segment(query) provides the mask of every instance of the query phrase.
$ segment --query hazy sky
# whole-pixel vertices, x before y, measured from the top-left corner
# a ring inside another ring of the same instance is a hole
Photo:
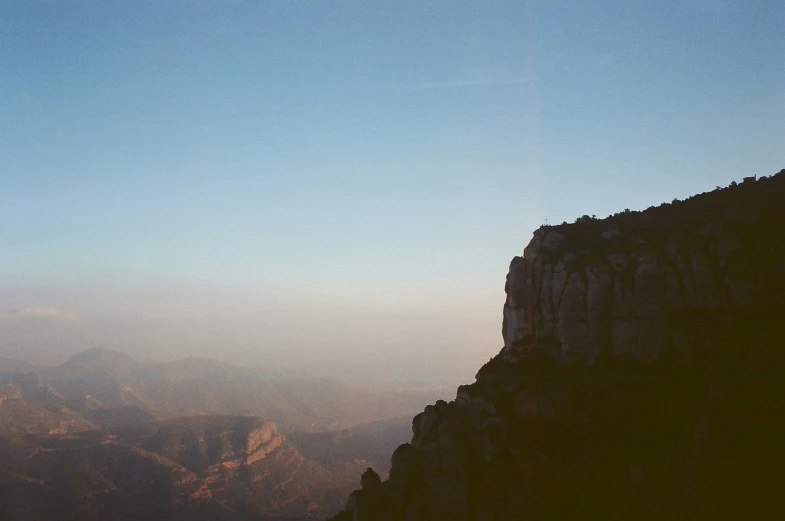
[[[4,0],[0,12],[0,354],[58,358],[100,343],[141,356],[173,358],[191,353],[254,363],[274,359],[323,370],[443,373],[469,380],[477,366],[499,350],[504,280],[510,258],[521,252],[535,227],[588,214],[604,216],[624,208],[641,209],[753,175],[769,175],[785,167],[785,3],[776,1],[410,1],[60,1]],[[444,368],[436,367],[439,358],[454,357]]]

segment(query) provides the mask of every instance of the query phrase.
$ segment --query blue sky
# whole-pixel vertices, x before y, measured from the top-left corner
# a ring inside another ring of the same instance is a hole
[[[121,2],[9,1],[0,5],[0,268],[1,308],[59,306],[73,313],[110,314],[115,302],[108,298],[88,310],[83,302],[98,301],[94,287],[136,287],[166,283],[195,287],[255,288],[369,309],[438,310],[458,303],[466,311],[453,319],[472,329],[472,344],[455,347],[484,355],[498,350],[504,278],[509,260],[521,251],[536,226],[589,214],[603,216],[627,207],[636,209],[711,189],[747,175],[769,175],[785,167],[785,3],[691,0],[658,2],[414,1]],[[400,341],[423,345],[433,340],[430,333]]]

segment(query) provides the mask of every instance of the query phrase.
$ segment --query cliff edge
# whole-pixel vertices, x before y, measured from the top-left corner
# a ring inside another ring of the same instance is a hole
[[[625,211],[602,220],[584,216],[574,224],[539,228],[521,257],[513,258],[507,280],[503,327],[505,360],[515,360],[531,346],[550,350],[561,359],[592,364],[605,349],[609,354],[627,354],[637,359],[655,359],[671,348],[682,352],[701,343],[730,320],[757,307],[765,306],[773,285],[781,287],[785,278],[785,237],[783,191],[785,173],[720,189],[640,212]]]
[[[413,419],[413,440],[394,451],[389,479],[383,483],[370,468],[337,519],[358,520],[668,519],[785,518],[779,498],[785,459],[785,208],[785,170],[770,177],[752,180],[638,212],[625,211],[602,220],[584,215],[574,223],[538,228],[522,256],[513,258],[507,279],[502,331],[505,347],[478,371],[476,383],[459,387],[455,401],[432,404]]]

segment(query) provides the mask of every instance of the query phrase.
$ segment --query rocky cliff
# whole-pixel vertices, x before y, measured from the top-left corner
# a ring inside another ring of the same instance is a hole
[[[785,170],[776,175],[746,182],[639,212],[625,211],[602,220],[584,215],[573,224],[539,228],[521,257],[513,258],[507,279],[502,331],[505,347],[478,372],[476,383],[459,387],[455,400],[429,406],[413,420],[413,439],[393,452],[390,479],[382,483],[370,468],[338,519],[373,520],[642,519],[707,519],[785,516],[778,497],[785,460],[785,296]]]
[[[507,280],[503,330],[505,359],[514,360],[532,346],[549,348],[560,358],[593,364],[604,349],[613,354],[625,353],[637,358],[655,358],[672,348],[683,352],[733,318],[763,304],[773,284],[781,286],[785,279],[783,211],[781,202],[783,174],[752,183],[742,184],[640,212],[624,212],[603,220],[582,217],[576,224],[539,228],[522,256],[513,258]]]

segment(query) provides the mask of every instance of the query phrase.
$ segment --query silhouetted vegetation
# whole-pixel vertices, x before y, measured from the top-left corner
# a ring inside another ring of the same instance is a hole
[[[667,203],[638,212],[627,209],[602,219],[586,215],[577,218],[574,224],[563,223],[548,228],[564,235],[564,239],[556,249],[542,254],[558,259],[569,252],[575,256],[574,266],[582,267],[605,258],[608,253],[623,251],[636,254],[666,249],[668,239],[678,235],[697,243],[707,240],[704,234],[713,233],[705,226],[721,221],[728,232],[743,238],[743,253],[756,259],[775,258],[785,246],[785,205],[781,203],[781,194],[785,193],[785,170],[780,175],[759,178],[756,182],[735,184],[686,198],[691,204],[685,205],[675,199],[671,205]]]

